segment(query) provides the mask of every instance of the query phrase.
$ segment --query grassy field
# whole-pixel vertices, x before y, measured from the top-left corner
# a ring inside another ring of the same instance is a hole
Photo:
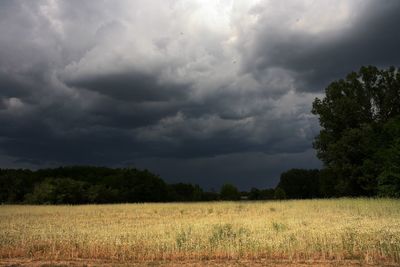
[[[221,260],[255,261],[264,260],[289,263],[354,261],[363,263],[400,264],[400,201],[387,199],[340,199],[336,200],[307,200],[252,202],[175,203],[155,204],[89,205],[77,206],[22,206],[6,205],[0,206],[0,263],[18,259],[45,261],[92,260],[120,263],[140,262],[197,262]]]

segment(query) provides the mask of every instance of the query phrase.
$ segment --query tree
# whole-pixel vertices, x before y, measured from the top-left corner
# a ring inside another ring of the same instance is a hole
[[[86,194],[87,184],[81,181],[76,181],[72,179],[68,178],[46,178],[44,181],[36,185],[32,193],[26,196],[26,200],[28,203],[43,204],[81,204],[87,202]]]
[[[249,200],[257,200],[261,199],[261,193],[259,189],[255,188],[251,188],[250,192],[249,193]]]
[[[386,70],[380,70],[375,67],[362,67],[358,73],[352,72],[345,78],[332,83],[325,89],[326,95],[322,100],[317,98],[313,103],[312,113],[319,116],[321,130],[314,143],[318,156],[324,163],[325,168],[329,170],[330,177],[335,180],[335,195],[367,195],[371,196],[377,193],[378,182],[377,178],[384,169],[377,152],[390,145],[381,138],[385,124],[391,119],[400,115],[400,73],[394,66]]]
[[[199,185],[195,185],[182,183],[178,183],[176,184],[172,184],[168,186],[169,192],[168,191],[170,201],[179,201],[183,202],[188,201],[198,201],[202,200],[203,191],[200,187]]]
[[[384,170],[378,178],[379,185],[378,188],[380,196],[400,198],[400,139],[397,139],[395,144],[393,144],[391,148],[387,149],[385,152],[386,161],[385,162]]]
[[[221,187],[220,194],[220,198],[223,200],[239,200],[240,198],[240,193],[236,187],[234,185],[230,184],[225,184]]]
[[[88,201],[91,203],[113,203],[118,202],[118,193],[119,193],[117,189],[113,189],[102,184],[94,184],[96,185],[91,185],[88,190],[87,195]]]
[[[279,200],[286,199],[286,195],[285,191],[281,188],[279,187],[278,186],[275,190],[274,198]]]
[[[54,204],[56,198],[55,187],[50,179],[48,179],[39,184],[37,184],[34,188],[33,192],[26,195],[25,200],[27,203],[34,204]]]
[[[249,193],[248,198],[249,196],[249,200],[270,200],[275,199],[275,191],[273,188],[267,189],[262,189],[260,190],[256,188],[252,188]]]
[[[17,169],[19,170],[9,169],[0,169],[0,203],[18,203],[23,201],[26,194],[32,191],[35,183],[37,182],[33,172],[29,170]]]
[[[292,169],[288,171],[283,173],[282,173],[280,177],[280,181],[278,185],[279,188],[283,189],[285,193],[287,198],[303,199],[304,198],[315,198],[320,196],[319,187],[319,170]]]
[[[391,197],[395,197],[400,198],[400,116],[389,121],[385,124],[384,131],[383,139],[387,144],[384,148],[377,152],[377,157],[383,166],[383,170],[378,179],[378,194],[381,196]]]

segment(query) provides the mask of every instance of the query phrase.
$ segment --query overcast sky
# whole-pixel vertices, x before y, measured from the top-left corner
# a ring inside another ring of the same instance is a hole
[[[363,65],[398,66],[400,62],[400,0],[258,1],[253,0],[233,1],[199,0],[195,1],[145,0],[68,0],[63,1],[51,0],[0,0],[0,167],[23,167],[33,168],[77,164],[147,168],[169,182],[189,182],[216,189],[227,181],[244,189],[276,186],[281,172],[291,168],[320,168],[321,164],[312,148],[312,141],[319,131],[318,120],[310,112],[314,98],[323,96],[324,88],[332,81]]]

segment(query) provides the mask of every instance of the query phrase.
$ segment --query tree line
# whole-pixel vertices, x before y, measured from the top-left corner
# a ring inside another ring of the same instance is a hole
[[[350,196],[369,196],[400,197],[400,73],[398,68],[379,69],[369,65],[349,74],[345,78],[331,83],[325,90],[325,98],[315,98],[311,112],[319,118],[321,129],[313,144],[318,156],[324,164],[322,170],[291,169],[281,174],[277,188],[265,189],[252,188],[249,192],[240,192],[234,185],[228,184],[223,185],[219,192],[208,192],[196,185],[180,183],[176,184],[167,184],[159,177],[146,170],[138,170],[133,168],[117,169],[102,167],[78,166],[45,169],[34,171],[28,170],[0,169],[0,203],[35,203],[63,204],[140,202],[191,201],[235,200],[245,199],[254,200],[295,198],[293,199]]]
[[[268,189],[264,190],[253,189],[249,192],[240,192],[233,184],[224,184],[218,192],[203,190],[200,186],[187,183],[166,184],[159,176],[153,174],[147,170],[140,170],[133,168],[115,168],[84,166],[70,166],[48,169],[42,169],[34,171],[26,169],[0,169],[0,203],[48,204],[52,204],[125,203],[152,202],[178,202],[203,201],[254,199],[281,199],[285,197],[280,190]]]

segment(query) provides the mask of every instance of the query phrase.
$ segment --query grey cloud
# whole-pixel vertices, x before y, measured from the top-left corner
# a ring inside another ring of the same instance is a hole
[[[270,67],[277,67],[293,71],[297,90],[304,91],[320,91],[333,80],[342,77],[350,71],[357,70],[363,65],[375,65],[382,66],[395,65],[400,62],[400,54],[395,52],[400,43],[400,37],[396,25],[400,24],[400,5],[399,1],[384,0],[386,1],[364,1],[355,7],[354,21],[348,21],[345,29],[327,31],[320,34],[306,33],[289,29],[284,26],[274,25],[261,15],[259,28],[255,35],[255,40],[254,48],[245,53],[245,70],[254,74],[260,80]]]
[[[20,97],[25,95],[29,93],[29,87],[22,82],[15,79],[9,75],[0,72],[0,89],[1,87],[0,96],[3,97]]]
[[[163,175],[168,182],[174,183],[191,181],[202,185],[208,190],[213,189],[218,191],[222,184],[233,182],[243,190],[248,190],[253,187],[264,188],[274,187],[278,183],[280,174],[284,170],[292,168],[321,168],[321,163],[315,158],[315,151],[310,149],[303,152],[297,153],[280,153],[272,155],[268,155],[263,153],[241,153],[191,159],[173,158],[143,158],[127,163],[128,165],[151,169],[155,172]]]
[[[87,109],[87,113],[96,118],[97,124],[114,128],[129,129],[151,125],[155,123],[164,117],[174,114],[176,112],[177,104],[173,102],[146,102],[133,104],[129,102],[120,100],[113,99],[109,97],[100,97],[91,107]]]
[[[134,103],[138,102],[153,101],[166,101],[184,98],[188,91],[189,84],[170,84],[156,80],[158,76],[131,72],[124,73],[101,75],[93,77],[87,77],[66,82],[67,85],[92,90],[119,100],[130,101]]]

